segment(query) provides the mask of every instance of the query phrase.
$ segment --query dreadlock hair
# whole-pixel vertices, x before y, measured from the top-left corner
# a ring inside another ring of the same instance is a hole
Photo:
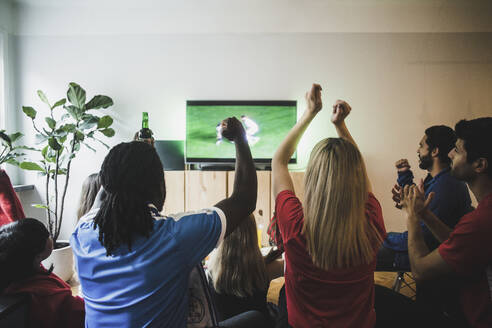
[[[127,143],[121,143],[112,148],[104,160],[99,174],[101,183],[106,192],[106,196],[101,205],[100,209],[94,219],[94,229],[99,228],[99,240],[106,250],[107,256],[112,255],[117,248],[122,245],[127,245],[129,250],[135,237],[140,236],[148,237],[153,228],[153,219],[148,206],[151,202],[161,212],[165,198],[165,192],[164,171],[160,160],[154,148],[145,142],[134,141]]]
[[[25,279],[34,275],[38,272],[40,272],[34,264],[35,258],[44,251],[47,241],[50,237],[47,228],[39,221],[32,218],[27,218],[1,226],[0,231],[0,292],[12,283]],[[51,273],[54,267],[51,267],[47,274]]]

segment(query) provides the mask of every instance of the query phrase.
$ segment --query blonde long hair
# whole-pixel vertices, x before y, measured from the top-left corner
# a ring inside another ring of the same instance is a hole
[[[375,253],[383,240],[374,225],[367,220],[365,213],[365,205],[368,196],[365,166],[361,154],[355,145],[348,141],[340,138],[328,138],[321,141],[316,145],[311,153],[304,180],[305,191],[304,228],[308,251],[315,265],[325,270],[341,268],[347,268],[369,263],[374,260]]]
[[[87,177],[84,181],[82,186],[80,198],[79,205],[77,212],[77,221],[90,210],[93,204],[101,186],[101,184],[98,173],[93,173]]]
[[[265,291],[268,287],[268,278],[266,270],[265,262],[258,246],[258,238],[254,215],[252,214],[241,222],[239,226],[228,236],[224,240],[210,260],[209,266],[212,276],[213,285],[217,293],[245,297],[252,296],[255,291]]]

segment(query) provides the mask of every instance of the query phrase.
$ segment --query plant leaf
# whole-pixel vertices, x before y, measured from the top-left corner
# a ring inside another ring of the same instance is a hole
[[[72,117],[73,118],[78,121],[79,119],[79,109],[75,106],[70,105],[68,106],[64,106],[64,107],[67,111]]]
[[[51,108],[52,110],[57,107],[64,105],[66,102],[66,98],[62,98],[64,99],[61,99],[54,104]]]
[[[77,130],[75,133],[75,137],[74,135],[75,140],[79,141],[83,141],[85,137],[84,133],[80,132],[82,131]]]
[[[115,133],[114,129],[110,128],[105,129],[99,131],[107,137],[112,137],[116,134]]]
[[[67,92],[67,97],[70,103],[82,111],[84,110],[86,98],[86,93],[84,89],[77,84],[73,82],[72,82],[70,83],[69,84],[69,88]]]
[[[10,137],[2,131],[0,131],[0,138],[6,145],[7,146],[10,148],[11,148],[11,144],[12,142]]]
[[[113,123],[113,119],[108,115],[102,117],[99,119],[98,126],[97,124],[98,129],[103,129],[107,128]]]
[[[83,143],[86,147],[94,152],[96,152],[96,149],[95,149],[86,143]]]
[[[44,172],[45,170],[40,166],[36,163],[32,162],[24,162],[20,163],[19,167],[26,170],[31,170]]]
[[[22,145],[24,146],[17,146],[13,149],[22,149],[34,151],[40,151],[39,149],[32,147],[26,146]]]
[[[87,129],[93,128],[94,126],[98,125],[99,119],[99,117],[92,115],[84,115],[83,122],[83,123],[79,125],[79,128],[84,130]]]
[[[58,129],[54,131],[54,135],[57,137],[61,138],[62,137],[66,137],[68,134],[68,132],[66,131],[61,127],[59,128]]]
[[[40,99],[45,103],[51,108],[51,106],[49,102],[47,97],[46,96],[43,91],[39,90],[37,90],[37,93]]]
[[[44,142],[48,139],[48,137],[42,134],[39,134],[39,133],[35,135],[35,140],[36,144],[40,144]]]
[[[48,139],[48,143],[51,148],[56,151],[60,150],[62,148],[61,146],[56,139],[57,138],[51,137]]]
[[[102,95],[96,95],[86,104],[85,109],[87,110],[94,109],[107,108],[113,105],[113,101],[110,97]]]
[[[19,132],[11,134],[10,133],[9,137],[12,143],[16,141],[18,139],[23,136],[23,134]]]
[[[67,139],[67,135],[63,135],[65,136],[61,136],[57,138],[58,142],[62,145],[64,144]]]
[[[32,207],[43,209],[48,209],[48,206],[43,204],[32,204]]]
[[[100,143],[105,147],[108,149],[110,148],[108,145],[99,139],[94,137],[92,137],[92,138]]]
[[[23,106],[22,108],[24,113],[29,117],[34,120],[36,117],[37,112],[36,111],[35,109],[29,106]]]
[[[52,130],[54,129],[56,125],[56,121],[53,119],[49,117],[45,117],[45,120],[48,125]]]
[[[17,168],[20,164],[19,162],[12,158],[9,159],[4,162],[10,164],[12,164],[10,165],[17,166]]]
[[[68,133],[70,133],[75,132],[76,128],[77,127],[73,124],[67,124],[63,125],[59,128]]]

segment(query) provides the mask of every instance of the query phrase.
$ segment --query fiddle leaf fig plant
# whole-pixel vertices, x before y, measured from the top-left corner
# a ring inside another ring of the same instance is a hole
[[[33,148],[41,154],[40,159],[33,161],[25,161],[19,164],[20,168],[33,171],[38,171],[40,175],[45,176],[45,193],[46,203],[32,205],[46,210],[49,232],[54,241],[58,239],[63,218],[66,193],[70,177],[71,165],[83,145],[95,152],[92,142],[98,142],[107,148],[110,147],[100,139],[115,136],[115,131],[110,127],[114,120],[108,115],[104,115],[102,110],[112,106],[113,102],[109,96],[97,95],[86,103],[86,91],[79,85],[71,82],[68,88],[66,97],[51,103],[43,91],[38,89],[37,93],[42,102],[49,106],[49,115],[43,118],[39,117],[37,111],[32,107],[26,106],[22,107],[24,114],[31,119],[33,128],[36,134],[36,146]],[[61,189],[59,185],[60,176],[64,176],[64,183]]]

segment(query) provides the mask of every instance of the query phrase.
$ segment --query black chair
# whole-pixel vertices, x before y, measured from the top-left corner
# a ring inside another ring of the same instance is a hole
[[[409,297],[414,300],[416,299],[416,284],[411,272],[410,272],[406,270],[401,270],[397,268],[396,269],[398,270],[394,271],[397,273],[395,280],[393,284],[392,290],[399,293],[402,286],[406,287],[414,293]],[[408,280],[404,279],[407,278]]]

